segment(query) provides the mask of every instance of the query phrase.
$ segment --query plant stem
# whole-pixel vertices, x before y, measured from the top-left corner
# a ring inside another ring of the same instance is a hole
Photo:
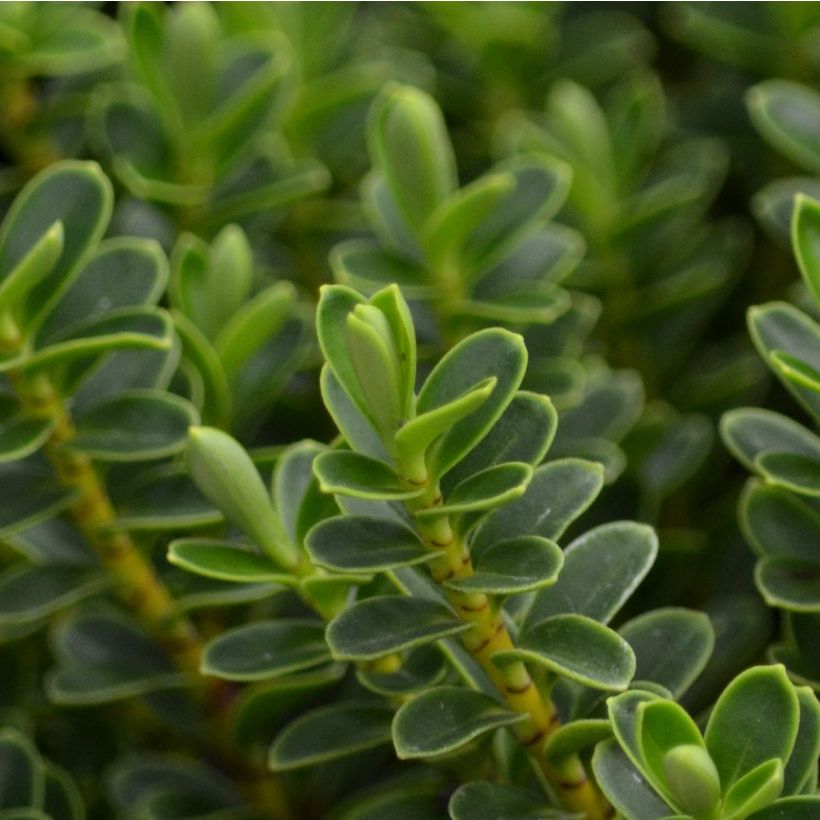
[[[278,819],[287,820],[291,815],[284,792],[277,778],[266,770],[260,772],[238,755],[233,745],[225,719],[225,711],[230,702],[221,681],[210,681],[200,675],[199,666],[203,645],[195,625],[177,606],[173,596],[128,532],[115,530],[116,513],[105,486],[90,458],[71,449],[70,445],[77,433],[69,412],[47,375],[12,372],[7,375],[18,396],[32,414],[52,421],[53,427],[44,451],[63,485],[77,494],[69,509],[73,521],[95,550],[104,566],[116,581],[118,594],[127,608],[141,621],[165,648],[175,666],[186,674],[209,718],[209,737],[223,762],[238,772],[250,802]]]
[[[427,526],[418,525],[426,547],[441,554],[429,563],[433,578],[442,588],[459,617],[474,626],[462,636],[463,645],[474,657],[513,710],[529,718],[515,727],[520,740],[564,805],[572,811],[583,812],[591,820],[605,820],[612,815],[611,808],[589,778],[579,757],[574,754],[557,764],[550,763],[542,753],[545,742],[562,724],[555,703],[536,686],[523,662],[516,662],[500,668],[493,663],[491,655],[500,650],[513,649],[515,645],[498,608],[485,593],[462,593],[443,587],[444,582],[454,578],[468,578],[474,573],[467,544],[452,529],[448,516],[442,515]],[[406,503],[411,512],[435,508],[444,502],[438,486],[429,482],[425,494]]]

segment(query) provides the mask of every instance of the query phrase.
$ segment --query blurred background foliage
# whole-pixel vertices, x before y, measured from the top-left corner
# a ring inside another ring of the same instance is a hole
[[[352,271],[339,248],[375,248],[411,301],[429,359],[467,329],[501,322],[524,333],[532,356],[526,387],[553,395],[561,419],[552,455],[597,459],[605,465],[607,488],[583,523],[634,517],[659,527],[661,550],[655,570],[625,611],[628,617],[658,604],[695,606],[711,613],[718,646],[704,676],[686,696],[693,708],[704,708],[733,673],[761,655],[777,624],[753,588],[754,560],[739,531],[735,510],[744,475],[714,434],[720,414],[741,404],[790,409],[784,389],[771,382],[746,333],[747,306],[783,298],[817,313],[799,286],[787,239],[793,193],[820,194],[820,3],[408,3],[0,4],[0,201],[4,209],[30,176],[60,158],[96,159],[116,184],[109,234],[155,239],[171,258],[168,285],[158,302],[171,311],[177,340],[164,388],[189,400],[206,422],[233,432],[268,472],[282,445],[307,437],[327,442],[334,433],[318,398],[313,312],[319,286],[337,277],[363,286],[372,257],[359,253]],[[419,89],[435,102],[462,192],[490,176],[519,169],[516,193],[524,204],[508,228],[521,239],[492,270],[472,259],[467,314],[435,313],[441,301],[418,261],[427,251],[407,239],[377,190],[379,161],[368,141],[369,111],[395,82]],[[28,644],[1,646],[0,700],[35,715],[44,752],[65,766],[77,728],[100,724],[99,741],[69,763],[81,780],[113,755],[118,740],[104,730],[108,709],[63,713],[48,705],[37,680],[46,650],[39,616],[31,616]],[[112,466],[109,481],[149,547],[182,525],[208,526],[214,516],[181,477],[161,463],[141,466],[138,481]],[[168,504],[163,526],[142,519],[135,487],[155,477]],[[498,302],[513,270],[552,307],[539,311]],[[18,536],[0,554],[11,571],[31,546]],[[559,192],[546,194],[526,165],[537,156]],[[147,707],[184,724],[175,702],[157,697]],[[215,632],[233,617],[205,610],[200,619]],[[123,778],[110,788],[115,802],[136,799]],[[166,744],[156,723],[143,729],[149,744]],[[20,635],[0,616],[0,632]]]

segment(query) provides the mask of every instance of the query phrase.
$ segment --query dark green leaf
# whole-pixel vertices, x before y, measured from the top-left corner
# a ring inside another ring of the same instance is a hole
[[[508,595],[532,591],[552,586],[556,581],[564,561],[563,552],[555,543],[539,536],[523,536],[500,542],[482,551],[476,558],[474,573],[470,576],[445,582],[446,587],[465,593],[478,593]]]
[[[516,661],[523,661],[539,666],[593,688],[614,691],[625,689],[635,672],[635,656],[628,644],[613,631],[588,617],[575,614],[565,614],[552,616],[524,632],[516,648],[493,653],[492,660],[499,666]]]
[[[324,638],[324,626],[319,622],[300,619],[283,619],[249,624],[226,631],[208,644],[202,657],[201,668],[203,674],[212,675],[228,680],[251,681],[282,675],[316,666],[330,660],[330,652]]]
[[[326,638],[335,658],[342,660],[370,660],[459,633],[472,627],[467,623],[459,621],[448,607],[436,601],[393,595],[363,600],[353,605],[336,617],[328,626]]]
[[[295,583],[294,576],[283,574],[269,559],[244,545],[231,542],[200,538],[184,538],[173,541],[168,547],[168,561],[176,566],[199,575],[216,579],[241,583],[279,583],[288,584]]]
[[[313,469],[324,493],[347,495],[363,498],[393,500],[413,498],[422,492],[423,488],[416,487],[404,480],[386,463],[362,454],[350,451],[339,450],[320,454],[313,462]]]
[[[432,757],[453,752],[486,732],[522,721],[526,716],[507,709],[496,700],[484,694],[463,687],[441,686],[418,695],[401,707],[396,714],[393,723],[393,739],[397,754],[400,759]]]
[[[306,545],[313,561],[320,566],[342,572],[376,572],[424,562],[434,557],[436,552],[426,549],[415,531],[403,525],[386,519],[378,519],[361,516],[339,516],[322,521],[307,534]]]
[[[273,771],[278,772],[314,765],[344,757],[390,743],[393,708],[379,704],[341,702],[309,712],[287,726],[275,739],[269,753],[268,764]]]

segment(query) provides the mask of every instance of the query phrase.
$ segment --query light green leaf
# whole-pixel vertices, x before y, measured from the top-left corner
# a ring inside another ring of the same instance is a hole
[[[664,755],[662,762],[666,783],[676,805],[681,806],[686,813],[695,817],[707,817],[713,814],[720,801],[721,793],[719,777],[713,762],[704,748],[698,735],[699,743],[673,746]]]
[[[820,303],[820,203],[802,194],[795,196],[791,227],[792,245],[804,281],[817,302]]]
[[[448,403],[413,418],[406,422],[394,436],[399,455],[404,459],[411,460],[417,456],[422,456],[433,441],[447,431],[456,423],[480,407],[492,393],[497,383],[496,377],[490,377],[467,391],[461,396]]]
[[[718,769],[724,790],[730,787],[763,762],[776,758],[786,764],[797,735],[799,715],[799,703],[795,691],[782,666],[758,666],[747,670],[736,677],[721,694],[710,716],[705,735],[707,748]]]
[[[439,362],[428,377],[419,393],[416,409],[419,415],[432,411],[458,398],[484,379],[495,377],[497,382],[492,394],[478,409],[457,423],[438,439],[428,451],[427,462],[428,470],[433,478],[443,476],[465,456],[489,431],[510,403],[523,377],[527,359],[526,349],[521,336],[496,328],[477,332],[452,348]]]
[[[376,703],[347,703],[343,702],[317,709],[302,716],[287,726],[275,739],[268,755],[268,767],[275,772],[286,771],[342,758],[389,743],[391,736],[390,726],[394,711],[391,707]]]
[[[448,607],[435,601],[394,595],[371,598],[357,602],[341,613],[328,625],[326,639],[335,658],[341,660],[373,660],[392,653],[435,641],[448,636],[457,634],[471,628],[471,624],[459,621]]]
[[[349,515],[331,518],[321,522],[308,533],[306,545],[312,559],[317,565],[341,572],[366,573],[384,571],[401,566],[409,566],[427,561],[436,556],[436,551],[426,549],[418,535],[407,526],[388,520]]]
[[[14,309],[34,287],[51,272],[63,251],[64,233],[62,222],[57,221],[42,236],[28,252],[6,276],[0,280],[0,312]]]
[[[765,807],[771,803],[780,795],[783,784],[783,762],[776,757],[762,763],[735,782],[726,795],[723,809],[726,820],[738,820],[748,817],[758,810]]]
[[[464,593],[484,593],[490,595],[509,595],[532,591],[551,586],[556,582],[564,561],[563,553],[556,543],[537,536],[522,536],[506,541],[499,542],[482,551],[476,558],[474,572],[471,576],[445,581],[445,587]]]
[[[317,666],[330,660],[330,652],[324,640],[324,627],[320,622],[302,619],[282,619],[248,624],[224,632],[206,646],[201,663],[202,674],[215,676],[226,680],[247,681],[259,680],[284,675]]]
[[[282,567],[290,569],[298,565],[300,558],[298,551],[286,538],[262,480],[246,451],[229,435],[213,428],[195,427],[189,431],[188,464],[191,475],[199,488],[208,499],[223,511],[228,518],[252,537],[273,560]]]
[[[368,136],[372,160],[382,175],[405,220],[418,232],[422,230],[432,214],[455,189],[457,184],[455,159],[442,114],[432,97],[417,88],[395,84],[387,87],[375,105],[370,120]]]
[[[784,772],[783,794],[797,794],[811,779],[814,767],[820,753],[820,703],[810,687],[798,687],[796,691],[800,710],[798,733]]]
[[[617,691],[626,688],[635,672],[635,656],[628,644],[613,631],[588,617],[575,614],[564,614],[551,617],[524,632],[516,648],[498,651],[492,655],[493,662],[500,666],[514,661],[525,661],[569,678],[592,688]]]

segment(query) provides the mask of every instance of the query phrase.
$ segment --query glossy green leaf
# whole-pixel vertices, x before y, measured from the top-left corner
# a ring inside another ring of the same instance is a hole
[[[599,526],[576,539],[564,551],[564,565],[556,585],[537,594],[527,614],[525,625],[534,625],[546,618],[560,613],[575,612],[606,624],[622,607],[646,575],[654,562],[658,547],[657,537],[651,527],[631,522],[615,522]]]
[[[600,491],[603,484],[603,474],[600,465],[578,459],[562,459],[542,466],[536,469],[525,494],[518,500],[492,513],[482,525],[476,536],[473,547],[477,552],[498,541],[522,535],[538,535],[556,541],[572,521],[588,508]]]
[[[714,647],[714,631],[707,614],[679,608],[663,608],[646,613],[629,621],[619,629],[619,633],[629,644],[635,653],[637,662],[635,678],[642,681],[651,681],[662,685],[678,698],[685,692],[703,670],[711,655]]]
[[[164,392],[140,390],[125,392],[114,398],[107,399],[80,414],[77,419],[77,436],[71,440],[71,447],[95,459],[105,461],[131,461],[157,459],[174,454],[184,448],[189,426],[198,422],[197,413],[189,403],[180,398]]]
[[[719,698],[710,716],[705,735],[707,747],[718,769],[723,787],[727,789],[760,764],[775,758],[786,764],[797,735],[799,715],[799,705],[796,693],[782,666],[757,666],[743,672],[730,683]]]
[[[484,733],[520,722],[526,717],[501,705],[496,699],[463,687],[440,686],[418,695],[403,705],[396,713],[393,723],[392,733],[397,754],[400,759],[423,758],[446,754],[455,751]]]
[[[533,473],[532,467],[528,464],[512,462],[493,466],[474,474],[453,489],[441,506],[419,511],[415,514],[418,521],[427,522],[445,515],[455,515],[489,509],[501,506],[518,498],[525,492]]]
[[[342,572],[376,572],[421,563],[435,557],[435,552],[427,549],[417,534],[406,526],[389,520],[348,515],[331,518],[321,522],[308,533],[306,546],[313,561],[319,566]]]
[[[795,386],[805,388],[815,393],[820,392],[820,372],[798,357],[783,351],[773,351],[770,356],[770,362],[776,374],[784,381],[792,382]]]
[[[393,595],[365,599],[352,605],[333,620],[327,628],[326,639],[335,658],[341,660],[371,660],[399,651],[454,635],[471,628],[470,624],[459,621],[448,607],[436,601]]]
[[[75,705],[100,703],[119,700],[153,691],[177,687],[185,684],[185,678],[173,668],[159,645],[122,616],[111,613],[88,613],[76,617],[59,625],[52,638],[53,650],[60,664],[46,679],[46,689],[51,699],[58,703]]]
[[[429,412],[456,399],[484,379],[495,377],[497,382],[492,394],[478,409],[454,425],[428,449],[427,462],[428,470],[434,478],[440,477],[461,460],[489,431],[511,401],[523,377],[527,359],[526,349],[520,336],[496,328],[478,332],[459,343],[442,358],[430,374],[419,392],[416,409],[419,415]]]
[[[509,595],[532,591],[552,586],[556,581],[563,565],[564,557],[560,547],[553,542],[539,536],[523,536],[505,541],[499,542],[484,550],[478,555],[474,564],[474,573],[467,577],[445,581],[445,587],[464,593],[484,593],[490,595]]]
[[[298,553],[285,537],[262,480],[246,451],[230,436],[213,428],[197,427],[190,429],[188,441],[188,466],[194,480],[204,495],[225,513],[227,517],[253,538],[272,559],[282,567],[291,568],[300,562]]]
[[[762,763],[747,773],[733,784],[726,795],[724,803],[724,810],[727,820],[735,820],[735,818],[745,818],[774,801],[781,793],[783,782],[783,764],[780,759],[774,758]]]
[[[561,614],[544,620],[523,633],[516,648],[493,653],[492,660],[498,665],[516,661],[524,661],[562,675],[592,688],[617,691],[626,688],[635,672],[635,656],[628,644],[613,631],[588,617],[576,614]]]
[[[313,470],[320,483],[322,491],[329,494],[347,495],[361,498],[393,500],[408,499],[419,495],[424,489],[415,486],[404,480],[385,462],[351,451],[338,450],[320,454],[313,462]]]
[[[316,666],[330,660],[330,652],[324,640],[324,627],[320,622],[301,619],[283,619],[248,624],[226,631],[207,645],[201,661],[201,672],[228,680],[247,681],[258,680],[283,675]]]
[[[168,550],[168,560],[172,564],[193,573],[214,579],[244,583],[295,583],[294,577],[282,573],[264,556],[246,546],[232,542],[201,538],[181,538],[170,543]]]
[[[271,770],[278,772],[309,766],[341,758],[390,743],[393,708],[376,703],[349,703],[341,702],[309,712],[288,725],[274,740],[268,758],[268,765]]]
[[[64,240],[61,255],[49,272],[27,295],[22,311],[27,325],[36,324],[58,299],[106,228],[111,211],[113,195],[110,183],[96,163],[65,160],[51,166],[32,179],[19,195],[5,218],[0,235],[0,270],[4,279],[14,270],[57,221],[62,223]]]
[[[369,146],[374,163],[381,173],[405,220],[417,230],[421,230],[434,211],[454,190],[457,184],[455,160],[443,116],[432,97],[419,89],[408,86],[392,85],[386,89],[372,114],[369,129]]]

